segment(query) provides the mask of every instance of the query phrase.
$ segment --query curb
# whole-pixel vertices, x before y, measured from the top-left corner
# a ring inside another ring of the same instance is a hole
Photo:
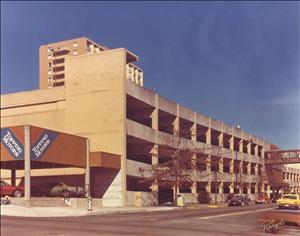
[[[134,209],[114,210],[92,211],[90,212],[85,209],[78,210],[78,212],[74,211],[63,215],[55,214],[53,214],[50,209],[45,209],[49,211],[41,211],[39,207],[39,209],[27,207],[22,207],[18,206],[19,209],[15,210],[17,211],[12,213],[6,212],[1,212],[0,216],[5,216],[26,217],[77,217],[81,216],[98,215],[111,214],[122,213],[126,214],[127,213],[150,212],[161,211],[167,211],[179,209],[175,207],[163,208],[152,208],[148,209],[146,208],[138,209]],[[25,212],[29,214],[17,214],[20,212]]]

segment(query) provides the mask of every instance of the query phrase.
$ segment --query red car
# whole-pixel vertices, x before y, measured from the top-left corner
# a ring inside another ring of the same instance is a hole
[[[264,204],[273,202],[271,200],[266,193],[262,193],[258,195],[255,201],[256,204]]]
[[[20,186],[14,186],[10,185],[4,181],[1,180],[1,184],[0,189],[1,196],[9,195],[10,196],[19,197],[23,196],[24,191],[24,187]]]

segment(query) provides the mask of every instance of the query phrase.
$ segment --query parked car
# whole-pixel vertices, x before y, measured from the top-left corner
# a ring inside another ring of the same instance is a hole
[[[277,200],[277,204],[279,208],[292,208],[299,209],[300,207],[300,196],[297,194],[284,194],[281,198]]]
[[[265,204],[270,203],[272,202],[268,195],[265,193],[260,193],[262,194],[258,194],[258,196],[256,198],[255,203],[258,204]]]
[[[1,181],[1,186],[0,193],[1,191],[1,196],[9,195],[10,196],[19,197],[23,196],[24,191],[24,187],[19,185],[20,186],[17,186],[11,185],[6,182],[2,180]]]
[[[232,197],[228,202],[228,206],[249,206],[250,202],[249,198],[246,196],[240,195],[236,195]]]
[[[58,183],[59,182],[49,182],[47,183],[42,183],[38,185],[32,187],[31,191],[33,196],[54,196],[67,198],[73,196],[77,197],[81,197],[85,196],[86,192],[84,188],[83,187],[69,186],[62,182]]]

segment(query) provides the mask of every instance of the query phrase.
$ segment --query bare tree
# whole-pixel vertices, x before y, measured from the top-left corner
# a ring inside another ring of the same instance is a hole
[[[175,205],[177,204],[178,190],[182,187],[190,187],[197,177],[202,174],[202,178],[204,173],[206,173],[206,164],[211,164],[209,165],[216,164],[210,159],[208,159],[211,149],[210,147],[201,148],[193,146],[187,147],[184,145],[184,141],[187,134],[184,132],[176,132],[172,140],[167,140],[169,144],[169,151],[170,149],[169,159],[163,162],[160,162],[156,165],[152,165],[151,169],[139,168],[139,172],[141,173],[142,177],[140,181],[149,183],[150,184],[156,184],[157,186],[166,187],[170,186],[174,188],[174,196],[173,200]],[[217,156],[221,152],[219,147]]]

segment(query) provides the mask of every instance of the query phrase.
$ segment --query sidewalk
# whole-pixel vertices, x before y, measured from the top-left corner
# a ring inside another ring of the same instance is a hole
[[[195,209],[210,208],[221,208],[228,207],[228,204],[226,203],[218,203],[217,205],[213,204],[187,204],[186,208],[191,209]]]
[[[147,212],[160,211],[168,211],[170,210],[181,209],[177,207],[157,207],[159,206],[153,207],[104,207],[93,209],[93,211],[87,211],[87,209],[81,208],[57,207],[27,207],[16,205],[9,204],[11,205],[1,205],[1,216],[9,216],[32,217],[71,217],[100,214],[119,213]]]

